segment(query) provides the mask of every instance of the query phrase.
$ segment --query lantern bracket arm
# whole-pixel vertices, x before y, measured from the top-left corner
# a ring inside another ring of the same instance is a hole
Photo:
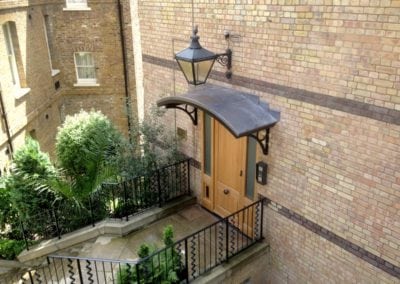
[[[252,133],[247,136],[254,138],[257,142],[258,142],[262,149],[264,155],[268,155],[269,134],[269,128],[265,128],[265,129],[258,130],[256,133]]]
[[[191,105],[187,104],[181,105],[176,104],[178,105],[170,105],[165,107],[168,108],[172,108],[179,109],[183,111],[187,114],[188,114],[194,125],[197,125],[198,123],[198,112],[197,107],[195,107]]]
[[[225,53],[216,54],[215,56],[215,60],[221,65],[226,67],[227,69],[226,74],[225,72],[227,79],[231,78],[232,74],[232,70],[231,72],[232,66],[232,50],[229,48],[227,48]]]

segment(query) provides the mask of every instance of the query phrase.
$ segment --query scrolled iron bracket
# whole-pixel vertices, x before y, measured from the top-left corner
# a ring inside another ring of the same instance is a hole
[[[216,61],[223,66],[225,66],[227,69],[226,74],[225,72],[226,78],[230,79],[232,76],[232,70],[231,72],[232,64],[232,50],[228,48],[225,53],[217,54],[216,57]]]
[[[185,104],[184,107],[180,105],[176,105],[167,107],[168,108],[174,108],[182,110],[186,113],[188,114],[192,121],[194,125],[197,125],[198,123],[198,115],[197,108],[187,104]]]
[[[250,137],[252,137],[258,142],[262,149],[264,155],[268,155],[269,134],[269,128],[268,128],[257,131],[256,133],[249,134]]]

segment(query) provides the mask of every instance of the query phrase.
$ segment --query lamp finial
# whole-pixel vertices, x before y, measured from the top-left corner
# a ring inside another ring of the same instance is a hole
[[[193,29],[193,36],[196,36],[198,32],[198,25],[195,25]]]

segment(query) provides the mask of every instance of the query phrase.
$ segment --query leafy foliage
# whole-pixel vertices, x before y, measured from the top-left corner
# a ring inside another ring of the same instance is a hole
[[[0,235],[5,235],[14,238],[18,238],[20,234],[16,234],[15,230],[14,233],[12,229],[18,226],[18,213],[16,209],[12,205],[11,197],[10,192],[10,188],[6,188],[4,177],[1,181],[0,192],[0,212],[3,212],[0,215],[0,232],[3,232]]]
[[[1,239],[0,242],[0,258],[6,259],[7,260],[11,260],[15,259],[16,256],[23,251],[25,247],[25,243],[23,240],[19,240]]]
[[[138,254],[141,260],[136,266],[126,265],[117,273],[117,283],[122,284],[141,283],[146,284],[157,283],[170,284],[179,283],[183,275],[183,270],[181,256],[179,252],[172,246],[174,242],[173,238],[174,234],[172,225],[169,225],[163,229],[163,240],[166,247],[156,254],[150,246],[145,243],[140,246]],[[137,275],[139,275],[139,279],[137,279]]]
[[[58,168],[53,166],[47,154],[41,152],[38,142],[32,139],[27,139],[25,145],[15,152],[13,163],[9,174],[0,180],[0,236],[7,239],[19,240],[23,239],[22,228],[28,239],[35,240],[54,237],[58,234],[72,231],[104,218],[109,212],[108,206],[110,202],[105,193],[99,190],[103,182],[149,175],[158,167],[183,159],[177,150],[178,143],[174,136],[166,132],[161,122],[162,112],[157,111],[141,125],[133,129],[133,143],[128,143],[107,118],[99,112],[81,112],[68,118],[59,129],[56,139],[56,152],[58,160]],[[141,195],[131,203],[119,201],[114,213],[119,216],[139,202],[152,202],[155,192],[150,190],[150,179],[145,178]],[[175,270],[166,266],[166,258],[180,256],[171,249],[170,256],[164,255],[158,271],[150,271],[144,265],[142,273],[151,272],[159,280],[161,268],[169,271],[167,279],[174,279]],[[172,244],[173,232],[171,228],[163,238],[166,245]],[[8,243],[3,246],[8,248],[7,256],[11,258],[16,243]],[[146,253],[144,245],[141,257],[153,253],[151,247]]]
[[[158,108],[154,108],[146,118],[141,125],[133,126],[131,134],[133,138],[133,143],[129,144],[127,142],[124,146],[125,151],[119,156],[118,165],[120,165],[119,173],[124,178],[129,178],[141,175],[145,175],[150,172],[165,165],[174,163],[185,158],[178,150],[179,142],[175,135],[167,130],[163,123],[163,116],[166,112]]]
[[[50,161],[48,155],[40,151],[38,142],[28,137],[24,146],[19,149],[15,152],[13,161],[10,173],[3,178],[0,193],[2,200],[0,205],[4,213],[1,221],[2,229],[7,224],[11,229],[9,234],[14,238],[21,238],[20,234],[16,235],[15,232],[19,230],[18,217],[23,221],[29,220],[30,228],[29,234],[40,234],[41,222],[37,216],[44,208],[50,208],[57,197],[55,193],[50,191],[44,191],[38,190],[38,185],[55,175],[55,170]]]
[[[71,184],[72,195],[80,199],[86,197],[92,192],[99,187],[104,180],[116,175],[114,162],[123,140],[121,135],[106,116],[99,112],[88,112],[83,111],[73,116],[68,116],[62,126],[59,130],[56,139],[56,152],[59,164],[64,169],[63,174],[70,178]],[[61,184],[53,184],[54,187]],[[65,184],[60,185],[65,188]]]
[[[174,242],[174,235],[173,226],[171,225],[169,225],[165,227],[163,231],[163,241],[166,247],[167,246],[171,246]]]

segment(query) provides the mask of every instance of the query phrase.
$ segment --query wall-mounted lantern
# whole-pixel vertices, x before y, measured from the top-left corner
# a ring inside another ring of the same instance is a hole
[[[225,53],[220,54],[216,54],[202,47],[199,42],[199,36],[197,36],[198,30],[197,26],[193,29],[193,33],[191,37],[191,41],[189,47],[179,52],[175,56],[175,58],[188,83],[194,85],[199,85],[205,83],[213,66],[215,61],[219,62],[222,65],[227,67],[226,76],[229,79],[232,75],[231,69],[232,65],[232,51],[228,48]],[[225,39],[228,40],[229,38],[229,33],[225,33]]]

